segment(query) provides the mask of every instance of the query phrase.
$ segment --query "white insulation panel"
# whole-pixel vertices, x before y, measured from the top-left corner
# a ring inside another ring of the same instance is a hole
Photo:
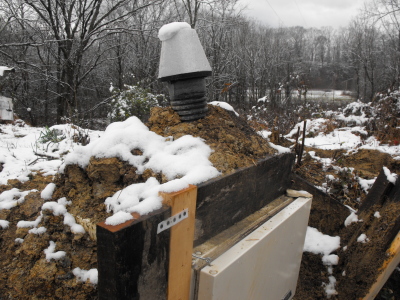
[[[293,202],[219,257],[212,262],[211,266],[204,267],[200,273],[198,300],[267,300],[292,299],[295,293],[306,232],[311,205],[311,198],[298,198]]]

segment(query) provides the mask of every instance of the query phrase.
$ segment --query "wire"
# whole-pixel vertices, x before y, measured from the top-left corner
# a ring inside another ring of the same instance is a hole
[[[295,3],[302,18],[306,27],[308,26],[306,21],[302,13],[298,4],[296,0],[294,0]]]
[[[285,27],[287,27],[283,21],[277,13],[269,2],[268,0],[266,0],[266,1],[273,11],[278,18],[284,26]]]

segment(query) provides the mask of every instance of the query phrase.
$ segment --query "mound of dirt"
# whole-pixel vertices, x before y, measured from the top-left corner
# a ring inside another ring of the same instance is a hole
[[[84,227],[86,231],[84,234],[73,234],[69,226],[64,224],[64,217],[48,210],[40,211],[44,201],[38,192],[30,193],[22,204],[9,210],[0,210],[0,219],[9,221],[9,228],[0,232],[0,249],[6,249],[0,256],[0,266],[2,271],[0,277],[0,299],[97,299],[96,288],[88,282],[78,282],[72,270],[76,268],[89,270],[97,267],[95,224],[106,219],[110,214],[106,212],[105,199],[130,184],[144,182],[150,177],[154,177],[161,183],[167,182],[163,173],[156,173],[149,169],[138,175],[136,168],[117,158],[92,158],[85,170],[76,165],[68,165],[63,174],[58,174],[54,181],[56,188],[50,201],[55,201],[64,197],[72,203],[67,207],[69,213],[75,217],[76,222]],[[175,139],[188,134],[202,138],[213,150],[210,159],[216,168],[224,174],[232,172],[236,169],[254,164],[257,160],[274,153],[274,149],[249,126],[246,121],[219,107],[209,106],[209,113],[205,118],[191,123],[181,122],[178,115],[170,108],[153,108],[148,126],[151,130],[163,136]],[[0,186],[0,192],[15,187],[25,190],[35,188],[40,192],[53,179],[36,176],[25,184],[16,181],[10,181],[8,186]],[[17,228],[17,224],[19,220],[30,221],[37,220],[42,213],[42,218],[37,227],[46,227],[46,231],[39,234],[28,233],[30,228]],[[44,252],[49,246],[51,241],[55,243],[55,251],[65,251],[66,255],[60,260],[47,260]],[[143,155],[139,149],[130,149],[133,155]]]
[[[386,153],[375,150],[361,149],[353,154],[349,155],[341,156],[340,160],[338,161],[340,166],[352,167],[362,176],[368,178],[373,178],[377,176],[381,170],[384,165],[394,172],[400,173],[400,161],[393,159],[393,157]]]
[[[208,105],[209,113],[205,118],[192,122],[181,122],[177,113],[170,108],[154,108],[151,113],[147,126],[153,131],[162,136],[166,137],[171,136],[176,139],[184,135],[189,134],[195,137],[201,137],[211,148],[214,151],[209,158],[215,167],[224,174],[230,173],[239,168],[252,165],[259,159],[263,158],[267,155],[277,152],[269,146],[269,144],[250,127],[247,121],[235,115],[235,113],[216,106]]]
[[[310,259],[316,259],[314,254],[303,253],[303,257],[295,299],[318,299],[327,298],[323,288],[329,283],[328,276],[333,275],[335,279],[335,288],[339,295],[333,295],[330,299],[360,299],[365,296],[379,274],[384,261],[387,257],[388,242],[393,239],[389,237],[396,226],[400,212],[399,201],[378,203],[361,214],[362,221],[350,224],[347,228],[344,224],[345,216],[341,215],[341,221],[337,220],[339,215],[327,201],[321,202],[317,196],[321,191],[310,185],[309,189],[304,183],[301,187],[314,195],[310,219],[310,226],[314,226],[324,233],[333,236],[341,236],[341,246],[336,253],[339,257],[339,264],[333,267],[333,273],[327,275],[327,271],[321,271],[321,263],[310,263]],[[355,169],[355,173],[365,177],[374,178],[378,176],[383,166],[387,166],[392,172],[399,173],[399,162],[387,154],[372,150],[360,150],[354,153],[346,154],[342,151],[322,150],[308,148],[308,151],[314,150],[319,157],[335,159],[338,165],[344,167],[351,167]],[[346,215],[351,213],[342,205],[347,204],[358,208],[366,199],[365,195],[357,181],[335,169],[326,167],[308,158],[297,171],[301,176],[306,178],[316,186],[322,186],[326,181],[326,175],[334,176],[340,180],[336,183],[342,185],[338,190],[343,191],[343,185],[347,188],[347,195],[337,193],[330,196],[343,201],[341,205]],[[357,240],[363,233],[369,239],[364,243]],[[336,227],[328,226],[322,221],[324,219],[337,225]],[[396,298],[385,298],[383,296],[376,299],[398,299]],[[380,217],[375,217],[375,212],[380,212]],[[384,286],[383,291],[390,290]],[[382,183],[376,182],[377,187]],[[314,283],[320,281],[320,285]],[[327,209],[331,215],[327,214]],[[349,199],[353,199],[350,203]]]
[[[372,179],[378,176],[379,172],[384,166],[396,173],[400,173],[400,161],[387,154],[377,150],[361,149],[355,152],[349,152],[341,149],[337,150],[326,150],[309,147],[305,147],[306,152],[314,151],[316,156],[323,158],[328,158],[332,160],[332,166],[327,166],[321,162],[314,160],[307,152],[303,156],[302,165],[296,168],[296,173],[314,185],[320,187],[324,186],[331,196],[345,204],[350,206],[355,209],[357,209],[366,196],[365,191],[355,176],[365,179]],[[328,175],[335,180],[327,180]],[[340,171],[333,165],[342,168]],[[349,168],[353,168],[352,172]]]
[[[277,152],[269,146],[268,142],[256,133],[245,120],[226,110],[209,104],[209,112],[205,118],[192,122],[181,122],[178,114],[170,108],[153,108],[147,125],[150,130],[162,136],[177,139],[187,134],[202,138],[210,147],[213,151],[209,159],[218,170],[224,175],[232,172],[236,169],[255,164],[257,160]],[[73,202],[69,209],[72,214],[83,219],[90,219],[93,224],[100,222],[110,215],[106,212],[104,200],[123,188],[134,183],[145,182],[149,177],[154,177],[161,183],[165,183],[168,179],[161,173],[156,173],[149,169],[138,175],[136,168],[116,158],[98,158],[92,157],[87,168],[83,169],[76,165],[68,165],[63,173],[56,180],[57,188],[53,196],[54,200],[65,197]],[[131,149],[132,154],[137,155],[143,154],[139,149]]]
[[[388,256],[387,251],[389,247],[387,239],[388,234],[393,228],[393,222],[397,219],[400,214],[400,207],[399,203],[388,203],[385,205],[375,205],[368,214],[362,218],[363,222],[353,223],[346,228],[343,228],[340,234],[342,247],[347,246],[344,251],[344,248],[339,249],[338,254],[340,258],[338,267],[334,269],[335,277],[338,279],[337,284],[337,289],[340,293],[339,299],[350,299],[355,296],[358,299],[365,297],[369,289],[375,281],[381,270],[383,263]],[[364,242],[360,242],[356,240],[364,233],[368,239]],[[381,216],[378,218],[374,216],[374,211],[379,211]]]

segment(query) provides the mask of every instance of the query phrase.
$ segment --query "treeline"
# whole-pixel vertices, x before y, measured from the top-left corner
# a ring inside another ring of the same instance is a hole
[[[378,3],[369,13],[362,14],[347,27],[341,29],[292,27],[288,28],[271,28],[244,17],[238,5],[238,0],[152,0],[94,0],[88,1],[62,0],[2,0],[0,6],[0,65],[14,67],[16,71],[0,84],[1,93],[13,97],[17,114],[29,120],[33,125],[54,124],[68,121],[81,122],[107,116],[111,85],[123,91],[125,85],[137,85],[155,94],[168,94],[157,78],[161,43],[157,37],[158,30],[164,24],[175,21],[186,21],[197,30],[214,73],[207,81],[209,99],[226,101],[239,108],[246,109],[256,104],[259,98],[267,96],[271,105],[281,105],[290,100],[293,91],[297,90],[305,96],[308,89],[340,89],[353,91],[356,97],[364,101],[371,101],[377,93],[399,86],[400,62],[400,31],[395,16],[398,9]]]

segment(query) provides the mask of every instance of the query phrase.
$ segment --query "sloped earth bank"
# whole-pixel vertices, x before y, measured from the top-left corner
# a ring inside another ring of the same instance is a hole
[[[400,213],[400,206],[397,204],[386,207],[374,207],[374,211],[379,211],[382,216],[378,219],[371,215],[359,223],[353,223],[347,227],[343,226],[336,235],[341,236],[341,247],[333,253],[339,256],[339,264],[332,267],[332,273],[330,273],[328,267],[323,264],[322,255],[305,252],[303,254],[299,278],[295,298],[296,300],[313,299],[326,299],[327,296],[325,291],[326,285],[330,283],[329,277],[334,275],[335,281],[334,289],[337,291],[337,295],[332,295],[329,299],[362,299],[368,293],[370,288],[379,274],[379,271],[384,261],[387,257],[385,254],[388,246],[384,242],[385,230],[389,227],[390,223],[398,217]],[[382,289],[376,300],[391,299],[395,300],[400,299],[400,277],[399,270],[395,270],[390,279]],[[358,242],[357,239],[363,232],[369,239],[366,243]]]
[[[97,267],[97,259],[95,235],[95,224],[109,216],[104,205],[104,200],[119,190],[133,183],[142,182],[152,176],[161,182],[167,181],[163,173],[155,173],[149,169],[138,175],[134,167],[116,158],[108,158],[98,159],[93,157],[85,170],[75,165],[66,166],[64,174],[59,174],[54,180],[56,189],[50,201],[56,201],[63,197],[72,202],[67,208],[69,213],[73,215],[78,223],[85,228],[86,234],[73,234],[69,226],[64,225],[64,216],[48,210],[40,211],[44,201],[39,193],[54,179],[37,175],[31,180],[23,184],[15,180],[9,180],[8,185],[0,186],[0,192],[16,188],[23,190],[37,189],[27,196],[24,202],[8,210],[0,210],[0,219],[9,221],[9,227],[0,231],[0,245],[1,249],[0,260],[0,299],[97,299],[95,286],[89,283],[78,282],[72,271],[76,268],[87,270]],[[180,123],[179,116],[170,109],[153,108],[148,126],[158,134],[175,139],[187,134],[201,137],[214,151],[210,158],[215,167],[224,174],[232,172],[238,168],[254,164],[260,159],[275,152],[264,139],[257,135],[245,121],[234,114],[219,107],[209,106],[209,112],[206,118],[190,123]],[[20,220],[29,221],[40,220],[35,228],[46,227],[46,231],[39,234],[30,233],[31,228],[20,228],[16,226]],[[54,251],[66,251],[65,257],[58,260],[46,260],[45,249],[49,248],[50,242],[54,242],[56,246]],[[141,155],[141,149],[131,149],[133,155]]]
[[[344,204],[350,206],[357,210],[360,204],[367,195],[360,184],[353,175],[361,177],[364,179],[371,179],[376,178],[384,165],[393,172],[400,174],[400,160],[393,159],[389,154],[380,152],[375,150],[361,149],[348,155],[346,150],[325,150],[309,147],[305,147],[306,153],[303,158],[302,165],[295,170],[300,176],[304,178],[315,186],[322,187],[324,183],[328,183],[326,188],[329,188],[329,192]],[[314,151],[317,157],[330,159],[334,161],[334,165],[341,168],[341,171],[330,165],[326,166],[321,162],[313,160],[307,152]],[[329,175],[335,176],[336,180],[332,181],[326,180]],[[354,168],[354,172],[350,172],[349,168]],[[343,192],[345,189],[346,193]]]
[[[387,256],[385,254],[387,247],[385,236],[393,221],[397,219],[400,214],[400,204],[394,203],[382,206],[376,204],[367,216],[364,216],[362,222],[351,223],[347,228],[344,224],[345,216],[334,210],[333,205],[328,209],[333,215],[326,214],[326,203],[314,198],[310,219],[311,223],[315,219],[323,219],[336,222],[336,226],[327,226],[324,222],[314,225],[328,235],[341,237],[341,247],[335,252],[339,257],[339,264],[332,268],[332,273],[328,273],[328,268],[323,264],[321,255],[305,252],[303,256],[295,300],[311,299],[326,299],[325,287],[329,282],[329,276],[334,276],[336,280],[335,287],[338,295],[332,295],[329,299],[361,299],[367,294],[369,289],[379,274],[379,270]],[[321,163],[316,162],[306,155],[303,165],[296,170],[301,177],[305,178],[314,185],[321,187],[326,180],[326,175],[335,175],[340,180],[330,186],[331,196],[356,209],[364,199],[366,195],[355,179],[350,176],[348,172],[342,173],[335,168],[325,166]],[[345,151],[331,150],[324,150],[307,148],[307,151],[314,151],[317,157],[335,159],[338,166],[354,168],[354,173],[365,178],[376,178],[384,165],[393,172],[400,173],[400,162],[393,159],[390,155],[373,150],[359,150],[352,154],[345,155]],[[400,299],[400,271],[396,269],[376,299],[390,299],[395,300]],[[357,238],[363,233],[370,239],[367,243],[357,242]],[[345,185],[347,189],[347,194],[335,191],[342,191]],[[373,215],[378,210],[381,216],[377,218]],[[323,227],[324,231],[317,227]]]

